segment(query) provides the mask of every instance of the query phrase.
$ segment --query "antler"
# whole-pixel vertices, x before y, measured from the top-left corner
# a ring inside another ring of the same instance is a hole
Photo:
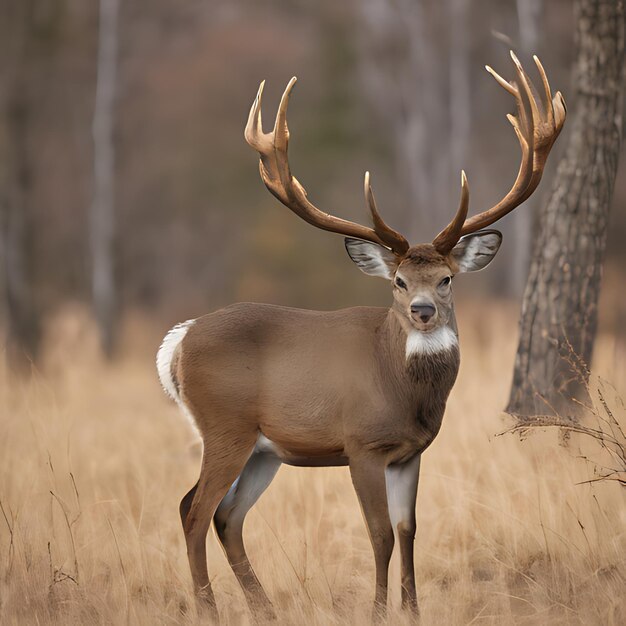
[[[308,200],[306,191],[299,182],[291,173],[288,158],[288,149],[289,133],[286,116],[290,95],[296,80],[294,76],[289,82],[281,99],[273,131],[265,134],[262,129],[261,108],[264,80],[260,85],[256,98],[251,108],[244,134],[247,143],[260,154],[260,174],[268,190],[286,206],[304,220],[321,229],[373,242],[388,247],[399,256],[404,255],[409,247],[408,241],[384,222],[378,212],[369,181],[369,173],[365,173],[365,194],[373,222],[374,229],[330,215],[317,208]]]
[[[516,56],[511,50],[511,57],[515,65],[519,84],[514,81],[507,82],[490,67],[486,66],[487,70],[505,90],[515,97],[518,115],[506,115],[515,131],[521,147],[522,157],[518,175],[511,189],[502,200],[491,208],[466,220],[467,207],[462,202],[453,221],[432,241],[437,250],[443,254],[448,254],[456,244],[461,236],[472,233],[492,224],[524,202],[534,191],[540,182],[548,155],[563,126],[566,115],[566,105],[561,93],[557,92],[553,99],[545,70],[536,55],[533,58],[541,77],[545,96],[545,101],[541,107],[535,87]],[[529,111],[524,99],[528,100]]]

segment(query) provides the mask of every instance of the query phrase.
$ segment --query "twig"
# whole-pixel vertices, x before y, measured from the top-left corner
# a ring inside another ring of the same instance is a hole
[[[7,568],[5,573],[5,577],[8,578],[12,569],[13,562],[14,548],[14,518],[11,510],[11,522],[10,522],[1,499],[0,500],[0,509],[2,513],[9,531],[10,540],[8,554],[8,563]]]
[[[75,576],[76,582],[79,578],[79,569],[77,553],[73,531],[73,524],[77,521],[80,514],[70,521],[66,505],[57,494],[50,490],[50,493],[59,505],[63,513],[69,533],[73,556],[75,572]]]

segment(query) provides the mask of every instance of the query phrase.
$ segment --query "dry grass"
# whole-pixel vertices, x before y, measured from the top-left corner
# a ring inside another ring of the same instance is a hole
[[[5,371],[0,380],[0,624],[188,624],[196,621],[177,507],[180,498],[195,480],[200,455],[189,430],[159,389],[152,361],[158,336],[139,321],[129,324],[127,345],[132,347],[113,368],[98,360],[91,330],[80,314],[69,312],[55,322],[44,367],[29,384],[13,382]],[[463,365],[440,436],[425,455],[418,502],[417,581],[424,624],[626,624],[626,511],[624,490],[614,483],[575,484],[590,478],[590,467],[578,458],[578,446],[585,445],[586,456],[602,453],[574,437],[569,451],[558,446],[555,433],[536,433],[521,443],[517,435],[493,436],[508,426],[500,411],[506,400],[514,351],[513,311],[480,321],[471,315],[461,320]],[[284,623],[318,624],[367,623],[373,589],[373,558],[346,469],[283,469],[249,517],[245,533],[250,556]],[[224,624],[249,623],[241,593],[212,532],[209,537],[209,567]],[[624,357],[617,357],[610,336],[599,341],[597,367],[615,381],[624,379]],[[399,611],[398,561],[393,556],[390,624],[410,623]]]

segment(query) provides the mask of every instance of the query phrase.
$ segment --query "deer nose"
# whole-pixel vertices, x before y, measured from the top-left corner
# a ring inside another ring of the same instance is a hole
[[[417,315],[422,322],[425,323],[429,321],[433,316],[435,314],[436,310],[434,306],[429,304],[419,304],[411,304],[410,310],[413,315]]]

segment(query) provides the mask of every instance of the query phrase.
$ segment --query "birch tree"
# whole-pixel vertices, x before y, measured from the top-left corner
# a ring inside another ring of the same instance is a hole
[[[94,177],[94,193],[90,216],[90,237],[92,268],[91,280],[93,305],[101,337],[101,345],[106,355],[111,356],[115,347],[117,306],[117,289],[115,275],[115,156],[114,135],[115,103],[117,82],[118,29],[119,0],[100,0],[96,95],[93,123]]]
[[[437,21],[446,21],[440,19],[442,10],[438,5],[429,6],[422,0],[365,0],[359,5],[363,23],[360,42],[361,66],[365,89],[381,117],[386,131],[391,134],[397,173],[411,207],[409,211],[404,204],[403,211],[393,221],[412,238],[424,237],[424,232],[435,233],[448,217],[450,208],[450,195],[458,192],[457,187],[451,188],[450,181],[458,178],[458,173],[450,177],[450,150],[434,150],[434,146],[450,145],[450,111],[445,105],[450,82],[445,61],[448,57],[437,34]],[[462,67],[466,51],[459,48],[466,41],[462,37],[456,45],[454,77],[464,71]],[[463,116],[454,123],[460,130],[460,138],[467,137],[465,117],[469,115],[469,101],[465,100]],[[450,0],[450,10],[454,16],[461,15],[466,0]],[[428,15],[426,8],[433,9]]]
[[[512,264],[510,285],[511,294],[518,299],[523,292],[529,269],[531,249],[531,238],[536,210],[537,199],[531,197],[525,210],[514,212],[511,217],[511,230],[516,235],[510,238]],[[542,0],[516,0],[517,15],[518,21],[519,47],[525,56],[529,57],[535,54],[540,55],[539,45],[540,41],[540,28],[543,5]]]

